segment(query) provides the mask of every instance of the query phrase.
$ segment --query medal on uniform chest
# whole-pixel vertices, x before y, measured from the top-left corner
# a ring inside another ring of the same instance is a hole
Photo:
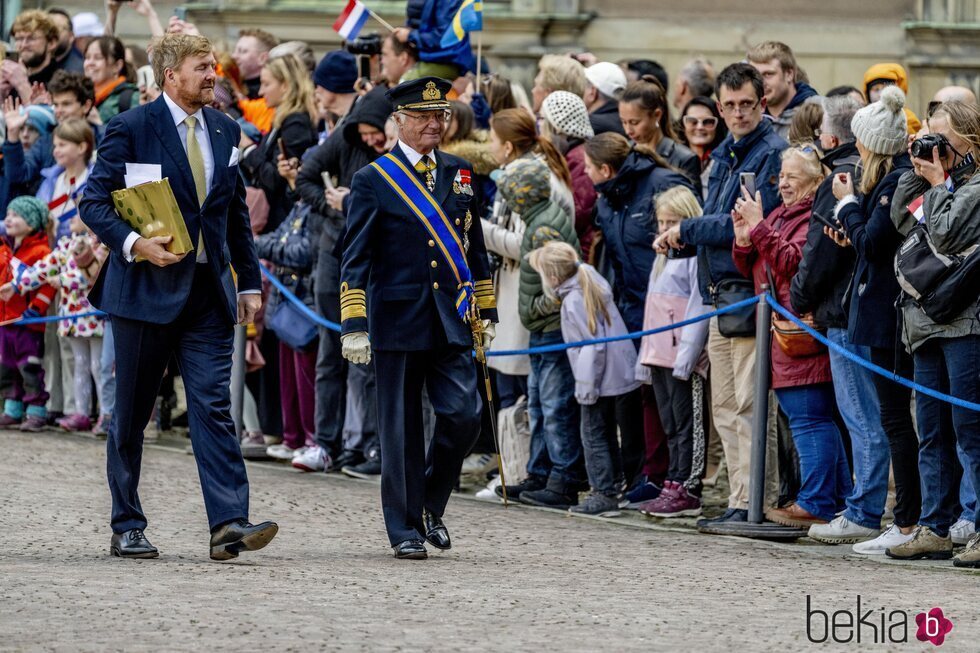
[[[453,183],[453,192],[456,194],[463,194],[473,196],[473,192],[471,180],[471,171],[464,169],[460,169],[457,173]]]

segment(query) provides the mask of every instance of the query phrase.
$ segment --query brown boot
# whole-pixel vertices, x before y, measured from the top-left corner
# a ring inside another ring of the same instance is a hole
[[[913,538],[907,542],[887,549],[886,554],[889,558],[904,560],[917,560],[924,559],[943,560],[951,558],[953,545],[951,539],[948,535],[943,539],[928,527],[924,526],[917,526]]]
[[[973,568],[980,568],[980,534],[975,534],[969,541],[964,549],[956,555],[953,561],[954,566],[958,567]]]
[[[804,509],[794,503],[784,508],[779,508],[770,510],[765,513],[767,518],[771,521],[787,526],[801,528],[808,528],[812,525],[817,524],[826,524],[828,522],[813,515]]]

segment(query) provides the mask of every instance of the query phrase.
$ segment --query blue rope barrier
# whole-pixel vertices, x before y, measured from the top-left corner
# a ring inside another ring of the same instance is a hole
[[[268,268],[261,264],[260,267],[262,273],[276,289],[289,301],[293,304],[307,317],[320,326],[339,333],[341,330],[341,325],[327,320],[312,310],[293,293],[281,283]]]
[[[44,324],[52,322],[69,321],[75,321],[89,317],[107,317],[107,314],[101,311],[93,311],[71,316],[48,316],[33,318],[24,318],[10,324],[12,325],[21,325]]]
[[[613,336],[569,343],[561,343],[520,350],[511,350],[491,351],[486,353],[487,356],[508,356],[555,352],[597,344],[601,344],[626,340],[631,340],[677,329],[721,315],[736,311],[759,302],[759,296],[754,296],[731,305],[722,309],[718,309],[702,315],[669,325],[648,330],[631,333],[619,336]]]
[[[771,295],[767,295],[766,300],[775,311],[801,328],[829,348],[853,362],[879,375],[920,393],[950,404],[973,411],[980,412],[980,404],[964,400],[954,396],[948,395],[926,387],[898,375],[866,360],[832,342],[819,332],[804,323],[796,316],[777,302]]]

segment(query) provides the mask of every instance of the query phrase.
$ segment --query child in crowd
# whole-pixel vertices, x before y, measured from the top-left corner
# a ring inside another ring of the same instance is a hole
[[[692,517],[701,515],[702,476],[705,470],[704,376],[707,370],[707,358],[704,352],[708,334],[708,322],[704,320],[681,328],[647,336],[642,339],[637,377],[651,380],[669,449],[669,467],[663,489],[658,497],[637,507],[643,514],[656,517]],[[643,330],[656,329],[703,315],[707,309],[698,290],[698,266],[696,257],[674,258],[659,255],[651,271],[646,301]],[[654,197],[659,233],[663,233],[685,220],[703,215],[696,196],[686,187],[676,186]]]
[[[42,430],[46,424],[46,404],[48,395],[45,389],[42,362],[44,351],[44,324],[19,325],[14,323],[23,318],[36,318],[46,313],[56,291],[49,285],[42,285],[32,291],[21,293],[15,291],[14,283],[29,267],[49,254],[50,250],[45,229],[48,219],[48,206],[33,196],[20,196],[9,203],[4,224],[6,235],[0,241],[0,343],[0,393],[4,400],[4,409],[0,419],[0,427],[10,427],[19,423],[21,430],[35,432]]]
[[[617,398],[638,388],[640,383],[635,380],[636,348],[629,340],[595,344],[568,349],[567,353],[575,383],[575,397],[581,408],[581,434],[586,466],[592,493],[584,502],[569,509],[573,513],[610,517],[619,515],[619,505],[625,481],[617,430],[616,411]],[[540,275],[546,294],[561,302],[561,333],[566,343],[627,334],[626,326],[614,302],[611,288],[604,278],[590,265],[582,263],[575,248],[564,242],[552,241],[530,253],[530,264]]]
[[[103,385],[101,381],[101,359],[104,330],[103,318],[95,316],[78,317],[94,311],[86,296],[97,276],[100,260],[105,258],[107,252],[89,232],[77,213],[70,220],[70,236],[62,238],[54,250],[22,273],[13,283],[16,292],[23,294],[49,283],[61,287],[58,316],[77,318],[58,321],[58,337],[68,339],[74,359],[74,412],[57,421],[67,431],[91,431],[92,383],[94,379],[99,407],[103,407]],[[99,421],[106,422],[109,418],[102,414]]]

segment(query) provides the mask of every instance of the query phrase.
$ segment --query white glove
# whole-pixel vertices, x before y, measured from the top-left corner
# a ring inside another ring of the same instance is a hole
[[[367,332],[361,331],[341,335],[342,353],[343,358],[354,364],[368,364],[371,360],[371,349],[369,337]]]
[[[484,351],[489,351],[491,343],[495,337],[495,325],[488,320],[482,320],[482,344]]]

